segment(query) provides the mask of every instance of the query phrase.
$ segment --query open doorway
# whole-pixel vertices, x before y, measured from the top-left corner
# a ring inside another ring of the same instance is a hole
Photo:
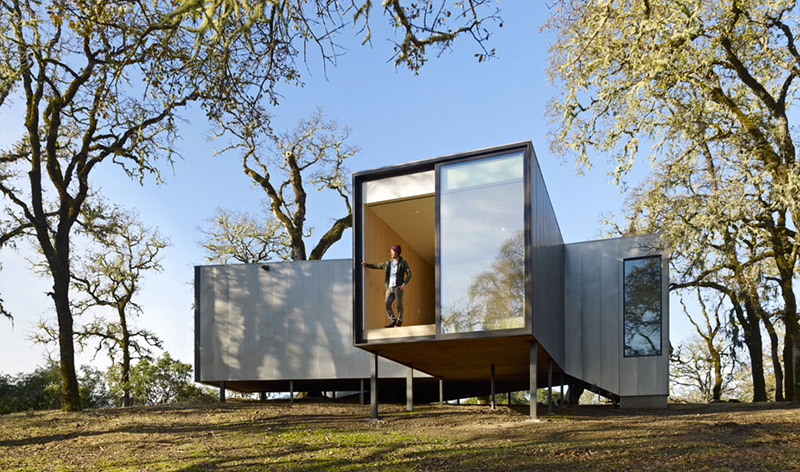
[[[390,256],[389,251],[392,245],[399,244],[402,248],[402,256],[408,263],[412,273],[412,279],[404,291],[403,302],[404,308],[403,327],[428,325],[433,327],[435,323],[435,196],[431,194],[415,197],[365,205],[363,216],[364,252],[363,257],[367,262],[376,263],[386,261]],[[384,305],[385,289],[384,285],[385,277],[383,271],[367,270],[364,275],[364,330],[383,328],[388,320]]]

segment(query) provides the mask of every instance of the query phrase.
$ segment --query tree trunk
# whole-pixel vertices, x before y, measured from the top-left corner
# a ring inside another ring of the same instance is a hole
[[[712,390],[712,401],[721,401],[722,377],[722,368],[721,357],[720,353],[715,350],[711,353],[713,361],[714,367],[714,382]]]
[[[59,351],[60,355],[62,411],[81,411],[79,388],[76,374],[74,358],[73,327],[73,320],[69,304],[68,291],[69,275],[54,274],[53,296],[59,325]]]
[[[130,352],[130,334],[127,325],[124,309],[123,307],[118,310],[122,334],[122,362],[120,374],[121,376],[120,380],[123,392],[122,405],[124,408],[132,405],[131,399],[129,378],[130,374],[130,363],[131,359]]]
[[[746,306],[747,316],[745,316],[741,309],[735,311],[743,328],[744,340],[750,356],[753,387],[753,402],[767,401],[766,388],[763,365],[763,350],[762,339],[760,329],[760,320],[754,309],[750,306]]]
[[[779,339],[773,324],[769,318],[762,313],[762,320],[768,333],[771,345],[771,356],[775,378],[775,401],[784,401],[783,390],[783,383],[784,379],[779,352]]]
[[[800,401],[800,324],[798,324],[797,307],[793,284],[793,273],[786,271],[781,271],[781,289],[784,306],[783,319],[786,331],[784,342],[784,359],[785,399],[792,401]]]
[[[784,348],[783,352],[784,368],[785,378],[784,376],[785,394],[786,400],[793,401],[798,401],[795,395],[794,382],[795,374],[794,367],[795,363],[793,358],[794,344],[792,339],[787,329],[784,339]]]

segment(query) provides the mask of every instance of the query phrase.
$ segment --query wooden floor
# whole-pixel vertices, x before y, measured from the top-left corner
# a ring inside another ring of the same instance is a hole
[[[435,336],[435,324],[430,324],[426,325],[406,326],[387,328],[365,330],[365,337],[367,341],[370,341],[380,339],[389,339],[409,337]]]

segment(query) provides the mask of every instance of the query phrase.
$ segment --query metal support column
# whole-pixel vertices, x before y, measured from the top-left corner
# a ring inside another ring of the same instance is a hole
[[[553,362],[552,358],[548,360],[548,415],[552,415],[552,378]]]
[[[490,372],[491,376],[491,410],[495,410],[496,405],[495,390],[495,365],[491,364]]]
[[[537,341],[532,341],[530,344],[529,379],[530,401],[530,420],[534,420],[538,419],[537,412],[537,405],[536,401],[537,397],[537,366],[538,360],[537,345]]]
[[[405,406],[406,411],[413,411],[413,366],[409,367],[408,368],[406,382],[406,408]]]
[[[512,392],[507,392],[507,406],[509,407],[511,406],[511,402]]]
[[[378,418],[378,357],[377,353],[372,353],[371,357],[370,368],[371,372],[370,373],[370,420],[377,420]]]
[[[444,401],[443,396],[444,398],[443,391],[443,379],[441,378],[439,378],[439,405],[442,406]]]
[[[364,399],[364,380],[362,379],[360,381],[359,402],[361,406],[365,404]]]
[[[293,406],[294,398],[294,390],[293,381],[291,380],[289,381],[290,395],[290,406]]]
[[[262,402],[266,401],[267,397],[266,392],[260,392],[260,396],[259,397]]]
[[[563,371],[562,371],[560,383],[560,408],[562,408],[565,406],[564,397],[564,392],[563,375]]]
[[[219,399],[220,403],[226,403],[226,392],[225,381],[221,381],[219,387]]]

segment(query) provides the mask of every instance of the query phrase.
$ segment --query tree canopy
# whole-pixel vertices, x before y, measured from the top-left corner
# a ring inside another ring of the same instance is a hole
[[[561,90],[551,103],[551,116],[555,125],[551,143],[554,151],[574,154],[578,163],[587,167],[595,151],[610,157],[614,179],[622,182],[636,159],[646,158],[655,164],[655,171],[632,197],[629,232],[659,230],[673,259],[680,261],[679,280],[673,288],[700,285],[726,293],[744,330],[755,371],[760,360],[760,325],[770,322],[769,303],[763,298],[771,292],[780,304],[779,319],[785,325],[784,352],[786,398],[800,396],[800,328],[793,284],[797,264],[798,168],[795,157],[796,111],[793,107],[800,62],[796,41],[800,28],[795,1],[720,0],[711,2],[697,0],[671,1],[559,1],[547,28],[556,35],[548,74]],[[764,388],[756,388],[755,399],[766,399]],[[644,152],[640,142],[650,147]]]
[[[70,304],[71,238],[94,184],[90,178],[100,162],[111,161],[139,181],[152,174],[159,181],[160,169],[177,155],[174,145],[181,113],[192,104],[200,105],[211,121],[223,124],[233,116],[269,122],[267,108],[278,103],[275,88],[280,83],[299,84],[298,58],[306,59],[309,48],[318,48],[323,61],[332,64],[338,53],[335,38],[347,25],[359,25],[368,41],[371,3],[255,0],[170,1],[130,2],[122,0],[74,1],[0,0],[0,110],[7,109],[12,98],[25,103],[22,134],[16,142],[0,150],[0,190],[6,209],[0,221],[0,247],[27,235],[44,257],[53,288],[50,294],[58,317],[63,409],[80,409],[79,392],[74,362],[73,319]],[[482,46],[489,35],[483,23],[494,19],[496,11],[490,1],[459,2],[449,9],[443,1],[427,1],[405,4],[400,1],[383,2],[392,26],[405,33],[397,48],[397,61],[417,70],[431,47],[448,48],[459,35],[469,34]],[[479,59],[491,54],[482,49]]]

